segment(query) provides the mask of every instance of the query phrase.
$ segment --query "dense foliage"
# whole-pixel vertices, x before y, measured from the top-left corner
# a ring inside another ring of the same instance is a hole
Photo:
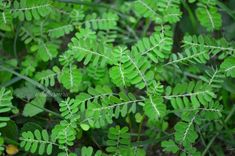
[[[224,1],[216,0],[91,0],[0,0],[0,151],[1,155],[15,155],[24,156],[28,155],[89,156],[102,156],[109,155],[128,156],[161,155],[219,155],[234,155],[235,141],[234,135],[235,89],[235,32],[235,0],[229,0]]]

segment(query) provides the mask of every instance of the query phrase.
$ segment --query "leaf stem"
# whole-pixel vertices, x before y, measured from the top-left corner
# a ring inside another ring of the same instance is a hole
[[[41,107],[37,105],[32,103],[27,103],[30,104],[38,108],[43,110],[44,111],[48,113],[50,113],[60,118],[63,118],[60,114],[55,112],[43,107]]]
[[[14,78],[0,85],[0,88],[5,87],[7,87],[21,80],[23,78],[18,77],[14,77]]]
[[[21,78],[27,81],[36,86],[42,90],[45,91],[46,94],[50,96],[52,95],[56,95],[54,93],[47,88],[42,85],[36,81],[32,79],[17,72],[9,68],[4,66],[5,65],[0,65],[0,69],[1,69],[8,72],[13,74],[19,77],[20,78]],[[57,95],[55,96],[53,96],[55,100],[59,103],[59,102],[63,100]]]

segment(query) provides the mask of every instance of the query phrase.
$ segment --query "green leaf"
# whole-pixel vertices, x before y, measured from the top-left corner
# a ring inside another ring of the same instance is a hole
[[[56,78],[58,73],[55,72],[51,70],[47,69],[47,70],[40,71],[36,73],[35,78],[37,80],[42,84],[47,87],[50,86],[54,86],[55,84],[55,76]]]
[[[216,7],[212,4],[207,5],[209,4],[205,2],[204,3],[206,4],[204,4],[200,2],[198,4],[198,8],[196,10],[196,15],[201,25],[205,27],[208,31],[219,30],[221,28],[222,24],[222,18]]]
[[[174,126],[176,133],[175,131],[174,137],[175,135],[175,140],[179,143],[185,145],[183,146],[187,146],[187,145],[195,142],[198,137],[197,133],[195,132],[193,122],[195,118],[194,116],[189,123],[182,122],[178,122],[175,126],[175,128]]]
[[[90,128],[90,126],[86,124],[80,124],[81,128],[85,131],[88,131]]]
[[[179,151],[179,147],[177,146],[173,140],[167,140],[169,141],[165,141],[161,142],[161,145],[164,149],[164,151],[169,152],[175,153]]]
[[[207,84],[205,84],[200,81],[196,82],[192,81],[189,83],[181,83],[183,84],[178,83],[173,89],[173,91],[169,86],[168,89],[170,91],[168,91],[166,96],[164,96],[165,98],[170,100],[172,105],[174,109],[195,108],[201,107],[200,106],[200,104],[204,105],[204,106],[208,104],[212,99],[216,97],[215,93],[213,91],[212,93],[212,88]],[[171,93],[172,91],[172,95],[168,95]]]
[[[187,53],[193,52],[194,54],[190,56],[190,55],[186,58],[191,60],[194,62],[203,63],[211,57],[215,55],[219,55],[219,58],[222,59],[228,55],[230,55],[234,53],[235,51],[232,44],[227,41],[223,38],[218,39],[216,40],[212,38],[210,37],[212,36],[201,35],[197,36],[195,35],[191,36],[187,35],[184,38],[183,42],[183,46],[185,50],[186,51],[190,51]],[[197,54],[198,50],[200,52]]]
[[[74,118],[69,121],[63,120],[53,128],[52,132],[52,136],[51,137],[56,140],[57,140],[59,144],[65,146],[65,145],[72,146],[74,144],[74,140],[76,139],[78,131],[76,131],[78,119],[80,117],[76,116]]]
[[[70,32],[74,30],[74,26],[71,24],[66,24],[62,25],[59,23],[51,23],[51,28],[47,30],[49,36],[54,39],[54,38],[58,38],[70,33]]]
[[[82,147],[81,155],[84,156],[92,156],[93,150],[93,148],[91,147]]]
[[[32,153],[37,153],[41,155],[45,154],[46,152],[49,156],[52,152],[52,148],[53,148],[52,144],[55,145],[55,143],[48,138],[49,135],[47,131],[46,130],[38,131],[40,130],[36,130],[32,133],[31,131],[24,132],[21,134],[20,141],[20,146],[26,150],[26,151],[30,151]]]
[[[222,63],[220,67],[224,70],[227,76],[230,76],[234,78],[235,76],[235,57],[229,57],[225,59],[223,63]]]
[[[59,77],[60,82],[61,82],[66,89],[68,89],[72,92],[77,92],[79,88],[79,83],[81,83],[82,79],[82,75],[79,69],[74,65],[70,64],[69,67],[64,67],[62,70],[62,72],[60,76]]]
[[[164,0],[158,0],[158,3],[153,2],[155,1],[149,0],[137,0],[133,2],[134,7],[133,7],[135,12],[141,17],[142,16],[146,18],[149,18],[155,22],[160,23],[165,23],[169,22],[172,23],[176,23],[180,18],[182,14],[180,10],[180,2],[179,0],[175,0],[168,2]]]
[[[113,61],[115,65],[116,66],[113,66],[109,72],[111,78],[114,83],[118,86],[129,86],[130,84],[134,84],[137,88],[142,89],[148,86],[148,82],[149,84],[153,78],[153,73],[150,69],[151,64],[150,63],[147,58],[143,56],[137,51],[133,51],[133,53],[132,53],[124,47],[118,47],[118,48],[114,50],[114,57]]]
[[[74,100],[74,99],[67,98],[67,100],[63,101],[61,101],[59,105],[60,107],[61,116],[62,116],[66,119],[71,119],[78,111],[78,107],[79,103],[75,103]]]
[[[108,63],[112,62],[110,50],[112,50],[107,45],[97,42],[97,40],[89,38],[83,39],[84,40],[79,39],[80,37],[79,33],[77,33],[71,40],[72,42],[67,46],[69,46],[69,50],[64,54],[62,55],[66,55],[73,56],[73,60],[77,60],[78,62],[83,61],[83,62],[86,66],[88,63],[92,63],[93,66],[99,65],[103,67]]]
[[[51,7],[47,0],[33,1],[33,2],[29,0],[22,0],[18,1],[14,1],[13,5],[14,7],[13,11],[13,15],[15,18],[18,17],[20,21],[25,21],[23,20],[30,21],[33,19],[36,19],[37,21],[40,17],[44,17],[46,16],[50,13],[51,9]]]
[[[25,99],[26,98],[27,100],[31,100],[33,98],[38,94],[41,92],[35,88],[35,86],[29,83],[26,83],[25,86],[24,86],[20,88],[16,88],[14,91],[14,95],[19,98],[21,99]]]
[[[39,43],[38,47],[38,51],[37,54],[41,61],[42,59],[45,62],[49,61],[50,60],[51,60],[57,56],[58,52],[58,45],[51,43],[46,43],[43,42]]]
[[[112,12],[105,12],[101,15],[103,16],[99,18],[96,17],[98,16],[94,13],[90,15],[87,16],[85,21],[84,24],[86,28],[91,28],[96,30],[97,29],[103,30],[116,29],[117,27],[118,15]]]
[[[2,128],[6,126],[7,125],[7,121],[8,121],[11,119],[7,116],[2,114],[9,112],[10,110],[11,112],[11,110],[13,106],[12,107],[12,103],[11,101],[13,97],[12,98],[12,94],[10,90],[6,90],[5,88],[1,88],[0,91],[0,115],[1,113],[0,120],[0,128]]]
[[[37,94],[35,98],[30,102],[26,104],[23,111],[23,115],[26,117],[32,117],[44,111],[44,106],[46,102],[46,95],[44,93],[41,93]]]
[[[118,126],[114,127],[111,127],[109,130],[108,134],[108,138],[107,143],[106,141],[108,148],[107,146],[106,150],[108,153],[117,154],[121,154],[122,149],[123,150],[127,150],[129,149],[130,141],[130,137],[128,133],[126,132],[128,132],[128,128],[126,127],[121,128]]]
[[[143,56],[147,56],[152,62],[156,63],[161,62],[165,59],[169,57],[169,55],[171,52],[172,45],[173,43],[172,36],[172,32],[171,28],[167,25],[168,26],[161,27],[161,29],[155,31],[150,37],[141,39],[133,46],[131,51],[134,53],[137,52],[141,54]]]
[[[150,95],[148,99],[146,99],[144,107],[145,114],[152,120],[159,120],[159,119],[164,117],[166,113],[166,107],[164,103],[163,104],[163,99],[161,97],[157,96],[152,96]]]

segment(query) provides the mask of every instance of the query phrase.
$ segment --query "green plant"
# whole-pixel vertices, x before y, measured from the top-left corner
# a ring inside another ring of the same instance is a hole
[[[21,155],[96,156],[114,155],[123,156],[166,155],[234,155],[234,126],[233,122],[235,109],[234,102],[235,55],[234,36],[235,4],[233,0],[222,1],[216,0],[123,0],[108,1],[76,0],[0,0],[0,112],[0,155]]]

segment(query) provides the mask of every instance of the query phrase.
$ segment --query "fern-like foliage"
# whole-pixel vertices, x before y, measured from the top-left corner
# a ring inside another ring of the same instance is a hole
[[[58,73],[57,73],[52,70],[46,69],[48,70],[44,70],[36,73],[35,78],[35,79],[45,86],[47,87],[50,86],[54,86],[55,84],[55,77],[56,77]]]
[[[6,31],[10,31],[11,30],[11,26],[13,18],[11,12],[10,8],[11,6],[9,2],[6,2],[0,1],[0,28]]]
[[[195,141],[198,137],[198,135],[195,130],[193,123],[195,119],[195,116],[194,119],[193,117],[189,123],[183,122],[178,122],[175,126],[176,133],[175,134],[175,140],[181,144],[185,145],[185,146],[189,144],[194,143]]]
[[[117,27],[117,22],[119,18],[117,14],[110,12],[106,12],[108,13],[103,13],[101,17],[96,17],[98,16],[94,13],[90,15],[87,15],[86,17],[86,21],[83,23],[81,24],[84,24],[86,28],[89,28],[97,30],[98,29],[103,30],[116,29]]]
[[[18,2],[19,1],[14,1],[14,4],[13,15],[15,18],[19,18],[19,20],[23,21],[25,20],[30,21],[34,19],[38,20],[42,17],[44,17],[48,15],[50,13],[51,9],[50,2],[49,4],[48,0],[33,1],[29,0],[21,0]]]
[[[215,0],[142,0],[127,1],[121,0],[112,1],[102,0],[98,1],[86,0],[79,1],[57,0],[0,0],[0,96],[0,155],[28,155],[23,150],[31,155],[86,156],[103,156],[107,155],[122,156],[143,156],[151,154],[145,151],[156,147],[161,149],[157,151],[157,155],[169,155],[162,152],[185,156],[190,155],[223,155],[228,153],[228,147],[233,144],[226,137],[233,138],[230,129],[232,124],[231,120],[235,109],[230,104],[233,100],[233,83],[235,76],[235,50],[232,33],[232,25],[227,27],[232,22],[234,15],[226,3]],[[216,146],[212,146],[218,136],[220,140]],[[4,88],[9,87],[14,93],[14,101],[10,91]],[[12,152],[12,143],[19,154]],[[222,146],[218,152],[213,149]],[[17,131],[21,133],[18,139]],[[47,91],[48,98],[43,91]],[[222,11],[224,19],[222,23]]]
[[[193,63],[199,63],[203,64],[207,62],[211,57],[218,54],[221,58],[225,57],[226,55],[230,55],[234,53],[234,48],[224,39],[216,40],[212,39],[208,36],[201,36],[203,35],[197,36],[191,36],[187,35],[184,37],[183,44],[184,52],[173,54],[172,55],[170,60],[166,65],[186,64]]]
[[[113,83],[118,86],[128,86],[130,82],[129,82],[126,72],[124,70],[124,65],[123,67],[124,60],[126,60],[128,59],[126,55],[129,51],[127,51],[127,48],[123,47],[120,47],[116,48],[113,52],[113,57],[114,55],[113,62],[115,62],[115,67],[114,65],[111,69],[110,67],[109,73]]]
[[[128,86],[131,84],[133,84],[140,89],[148,86],[149,81],[153,78],[153,74],[150,69],[150,62],[138,52],[136,51],[132,53],[129,52],[126,48],[122,47],[118,47],[114,52],[114,62],[115,66],[112,67],[109,72],[112,80],[117,86]]]
[[[124,154],[125,155],[124,153],[128,153],[130,142],[130,137],[128,133],[128,128],[126,127],[121,128],[118,126],[114,127],[111,127],[109,130],[108,135],[107,146],[106,151],[114,155]]]
[[[180,20],[182,13],[180,10],[180,0],[172,0],[168,1],[160,0],[157,4],[158,11],[161,16],[161,17],[160,21],[163,22],[175,23]]]
[[[203,35],[197,36],[192,36],[186,35],[183,40],[183,46],[184,50],[183,52],[173,53],[171,56],[170,61],[169,61],[164,65],[171,65],[184,64],[188,64],[192,63],[195,64],[197,63],[204,64],[214,55],[215,55],[220,52],[224,52],[231,53],[233,50],[230,48],[225,48],[229,46],[227,42],[223,39],[219,40],[214,40],[210,38],[208,37],[210,36],[201,36]]]
[[[74,143],[75,138],[76,140],[77,130],[76,132],[77,124],[78,117],[79,116],[75,117],[71,120],[69,121],[63,120],[53,128],[52,133],[52,138],[53,138],[58,142],[61,147],[68,146],[72,146]]]
[[[91,62],[94,65],[100,64],[102,66],[106,65],[108,63],[112,60],[110,55],[111,53],[109,52],[110,48],[100,43],[97,43],[97,40],[91,39],[78,39],[80,38],[79,34],[77,34],[71,39],[71,43],[69,45],[69,50],[66,52],[68,53],[74,57],[78,62],[83,61],[83,62],[85,65]]]
[[[221,28],[222,24],[222,19],[221,15],[218,11],[218,8],[216,6],[216,2],[215,0],[207,1],[203,0],[199,0],[198,4],[197,2],[198,8],[196,10],[196,14],[199,21],[201,25],[205,27],[208,31],[219,30]]]
[[[225,75],[224,77],[224,72],[220,69],[214,68],[212,67],[205,71],[205,75],[201,76],[200,78],[213,88],[221,88],[224,81]]]
[[[67,67],[65,67],[63,68],[59,77],[59,81],[63,84],[64,87],[72,92],[77,92],[78,90],[79,83],[80,83],[82,79],[82,75],[80,71],[77,68],[77,67],[71,64]]]
[[[81,149],[81,156],[93,156],[91,155],[98,156],[102,156],[102,152],[99,150],[95,152],[93,148],[91,146],[87,147],[83,146]]]
[[[98,81],[104,79],[104,78],[107,74],[107,69],[106,67],[98,66],[99,65],[93,66],[91,63],[87,68],[87,75],[91,78]]]
[[[163,118],[165,116],[166,112],[166,106],[163,102],[163,99],[161,97],[157,96],[152,96],[150,95],[148,99],[146,99],[144,107],[145,114],[151,119],[154,120],[158,120],[159,118]]]
[[[80,124],[81,128],[88,130],[89,128],[90,127],[99,128],[111,123],[113,118],[119,118],[120,116],[124,117],[131,113],[135,113],[138,102],[144,101],[142,100],[138,100],[131,94],[126,95],[123,91],[118,94],[114,93],[113,94],[111,89],[107,87],[104,87],[98,86],[95,88],[89,88],[88,91],[89,94],[85,93],[80,93],[76,98],[74,102],[69,101],[70,103],[67,102],[67,107],[64,106],[60,109],[65,109],[65,111],[64,112],[70,116],[76,112],[77,112],[77,108],[79,107],[79,111],[81,116],[81,120]],[[68,109],[70,109],[70,114],[68,110]]]
[[[57,56],[58,52],[58,45],[53,43],[49,43],[39,42],[39,44],[33,46],[33,48],[36,52],[37,50],[37,55],[39,59],[45,62],[49,61],[50,60],[51,60]]]
[[[25,23],[23,28],[22,26],[19,32],[19,35],[21,40],[24,41],[25,44],[29,44],[33,42],[37,42],[35,43],[39,42],[39,40],[41,33],[40,26],[41,22],[37,22],[33,24],[33,28],[31,23]]]
[[[205,105],[207,105],[208,102],[211,102],[212,99],[216,97],[216,96],[213,92],[211,87],[206,84],[204,84],[200,81],[196,83],[193,81],[189,82],[191,83],[187,83],[177,84],[172,90],[170,87],[166,88],[166,93],[167,95],[163,98],[169,99],[174,109],[192,108],[196,108],[200,107],[200,104]]]
[[[201,51],[198,53],[205,52],[208,54],[211,54],[211,56],[217,55],[219,53],[221,58],[224,58],[225,56],[234,54],[235,49],[233,48],[232,44],[228,42],[223,38],[216,40],[215,40],[208,36],[198,35],[200,36],[187,36],[187,35],[184,37],[183,44],[184,49],[186,49],[190,51]]]
[[[65,101],[63,101],[59,104],[60,108],[61,115],[66,119],[71,119],[75,113],[76,114],[78,111],[78,104],[80,103],[74,103],[74,99],[71,99],[70,98],[66,99]]]
[[[157,2],[150,0],[137,0],[134,2],[134,8],[135,12],[141,16],[146,17],[144,18],[149,18],[156,22],[161,23],[169,22],[170,23],[176,23],[180,18],[182,14],[179,7],[180,3],[180,1],[178,0],[172,0],[168,1],[160,0]]]
[[[158,82],[153,80],[149,85],[147,89],[148,89],[147,92],[149,95],[162,95],[163,91],[164,93],[164,88],[162,87],[164,87],[158,80]]]
[[[51,24],[49,29],[47,31],[48,35],[52,38],[58,38],[65,35],[70,33],[70,32],[74,30],[74,26],[71,24],[66,24],[62,25],[60,24],[55,23]]]
[[[122,92],[117,95],[120,97],[115,96],[111,96],[107,98],[103,99],[101,99],[100,103],[96,102],[93,102],[89,104],[87,109],[86,114],[87,121],[91,127],[95,127],[97,128],[102,127],[108,124],[112,123],[112,118],[114,117],[119,118],[120,116],[125,117],[127,114],[136,112],[136,106],[138,102],[143,101],[141,100],[137,100],[132,94],[126,95]]]
[[[7,126],[7,122],[11,119],[10,118],[7,114],[8,113],[12,110],[13,106],[11,100],[13,99],[12,94],[10,90],[6,90],[5,88],[1,88],[0,91],[0,129],[1,129]],[[0,131],[0,152],[4,150],[4,138],[1,136],[2,134]]]
[[[191,147],[191,144],[195,143],[196,140],[199,136],[197,132],[196,131],[195,126],[200,125],[203,121],[207,120],[212,121],[210,120],[215,120],[221,117],[222,106],[218,103],[213,103],[213,102],[203,108],[189,109],[184,110],[184,112],[181,116],[181,117],[183,121],[178,122],[175,126],[174,128],[176,132],[174,133],[175,142],[172,140],[162,142],[162,148],[163,146],[166,151],[169,151],[175,153],[179,150],[179,146],[183,145],[186,152],[194,153],[198,153],[195,149]],[[174,146],[172,147],[174,148],[169,148],[170,145]]]
[[[20,138],[21,141],[20,146],[26,150],[26,151],[30,151],[32,153],[38,153],[40,155],[48,154],[49,155],[51,154],[53,150],[53,146],[56,145],[53,139],[54,138],[51,138],[46,130],[38,131],[40,130],[36,130],[33,132],[29,131],[25,132],[23,132]]]
[[[221,65],[221,69],[225,72],[227,76],[234,77],[235,77],[235,57],[228,57],[228,59],[227,57]]]
[[[161,145],[164,149],[165,152],[170,152],[175,153],[179,151],[179,148],[173,140],[166,140],[168,141],[163,141],[161,144]]]
[[[168,65],[175,65],[177,66],[179,64],[187,64],[194,63],[192,64],[199,63],[205,63],[210,59],[209,54],[206,50],[204,51],[202,51],[198,53],[198,51],[196,50],[192,50],[192,51],[187,49],[187,51],[186,49],[183,53],[179,53],[173,54],[172,53],[170,61],[168,61],[165,65],[165,66]]]
[[[13,106],[12,105],[12,101],[11,103],[12,98],[13,98],[10,90],[6,90],[5,88],[1,88],[0,93],[0,113],[3,114],[1,113],[6,113],[10,111],[11,110]],[[1,114],[0,121],[0,128],[2,128],[6,126],[7,124],[6,122],[10,120],[10,118],[6,116],[2,115]]]
[[[150,60],[156,63],[160,62],[168,57],[171,51],[172,43],[173,45],[172,36],[172,31],[171,31],[169,26],[162,26],[160,30],[156,30],[156,32],[152,34],[149,38],[144,38],[141,40],[140,40],[132,47],[132,51],[133,53],[138,52],[143,56],[148,56]]]
[[[100,102],[100,100],[108,98],[111,96],[115,95],[114,94],[110,88],[106,86],[96,86],[96,88],[89,87],[88,89],[88,93],[80,93],[80,94],[76,96],[75,101],[75,103],[78,103],[80,107],[80,108],[83,112],[87,106],[88,105],[93,102]]]

